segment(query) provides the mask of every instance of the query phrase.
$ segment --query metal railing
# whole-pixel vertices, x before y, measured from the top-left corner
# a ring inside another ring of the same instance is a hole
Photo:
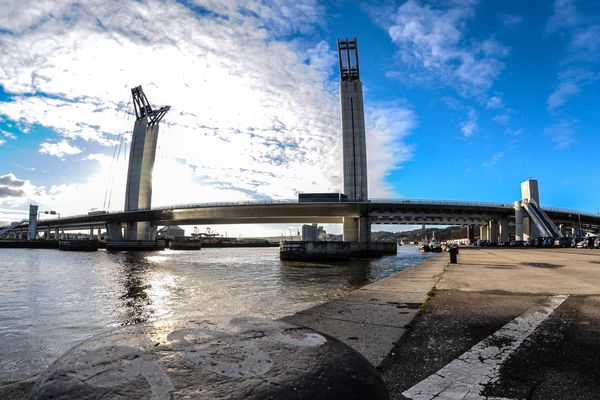
[[[575,210],[566,209],[550,207],[540,207],[546,212],[554,212],[567,214],[571,214],[575,216],[583,216],[592,218],[596,218],[600,219],[600,214],[593,213],[589,212],[583,212]]]

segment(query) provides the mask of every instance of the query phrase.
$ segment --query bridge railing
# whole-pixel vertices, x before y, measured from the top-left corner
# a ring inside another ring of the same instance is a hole
[[[250,201],[228,202],[216,202],[194,203],[180,204],[164,206],[154,207],[153,206],[152,210],[168,210],[173,209],[196,208],[221,207],[226,206],[260,205],[279,204],[295,204],[299,202],[296,200],[258,200],[254,201]]]
[[[426,200],[428,199],[379,199],[375,198],[364,202],[356,202],[359,203],[376,203],[399,204],[431,204],[438,205],[461,206],[480,206],[509,208],[513,208],[513,204],[486,202],[460,201]],[[299,204],[298,200],[261,200],[257,201],[225,202],[190,203],[165,206],[153,207],[152,210],[168,210],[173,209],[196,208],[232,206],[255,205],[284,204]],[[345,201],[340,203],[353,203]],[[310,202],[302,203],[303,204],[310,204]]]
[[[571,214],[575,216],[582,216],[594,218],[599,218],[600,220],[600,214],[598,214],[587,212],[583,212],[575,210],[566,209],[549,207],[542,207],[545,212],[555,212],[562,213]]]
[[[501,203],[488,202],[466,201],[455,201],[441,200],[419,199],[388,199],[384,198],[382,199],[370,199],[369,202],[377,203],[398,204],[416,204],[414,205],[423,204],[443,205],[456,206],[477,206],[492,207],[513,208],[513,204]]]

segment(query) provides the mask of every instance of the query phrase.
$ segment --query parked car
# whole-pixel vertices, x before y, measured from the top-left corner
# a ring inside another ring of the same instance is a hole
[[[600,237],[596,237],[595,241],[594,242],[594,248],[600,248]]]
[[[541,247],[545,248],[549,247],[553,247],[554,243],[554,238],[550,237],[537,237],[532,244],[533,246],[537,247]]]
[[[559,238],[555,239],[554,243],[554,247],[563,248],[573,247],[572,246],[572,238],[570,237],[561,237],[563,238]]]
[[[579,248],[593,248],[594,246],[595,237],[586,237],[577,243],[576,247]]]

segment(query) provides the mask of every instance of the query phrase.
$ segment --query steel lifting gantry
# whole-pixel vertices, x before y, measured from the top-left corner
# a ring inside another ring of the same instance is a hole
[[[347,39],[338,39],[338,50],[341,81],[356,81],[360,79],[357,44],[357,39],[355,38],[351,40],[346,38]]]
[[[138,86],[131,89],[133,100],[134,107],[136,115],[136,120],[140,120],[147,117],[149,121],[149,125],[154,125],[159,123],[166,113],[170,110],[170,106],[164,106],[158,109],[152,109],[152,108],[141,86]]]

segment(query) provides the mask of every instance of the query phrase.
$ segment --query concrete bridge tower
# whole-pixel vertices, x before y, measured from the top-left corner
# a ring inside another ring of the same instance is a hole
[[[141,86],[131,89],[136,117],[130,151],[124,211],[132,211],[151,208],[152,191],[152,173],[155,159],[157,142],[160,121],[169,110],[171,106],[166,106],[153,110]],[[149,222],[128,223],[125,230],[125,240],[154,240],[155,235]]]
[[[360,79],[357,44],[356,38],[352,39],[338,39],[338,51],[341,81],[340,82],[340,101],[343,156],[343,176],[344,192],[347,196],[349,201],[368,201],[366,144],[362,86]],[[345,241],[358,241],[362,243],[370,241],[370,225],[366,216],[357,218],[344,218],[343,232]]]

